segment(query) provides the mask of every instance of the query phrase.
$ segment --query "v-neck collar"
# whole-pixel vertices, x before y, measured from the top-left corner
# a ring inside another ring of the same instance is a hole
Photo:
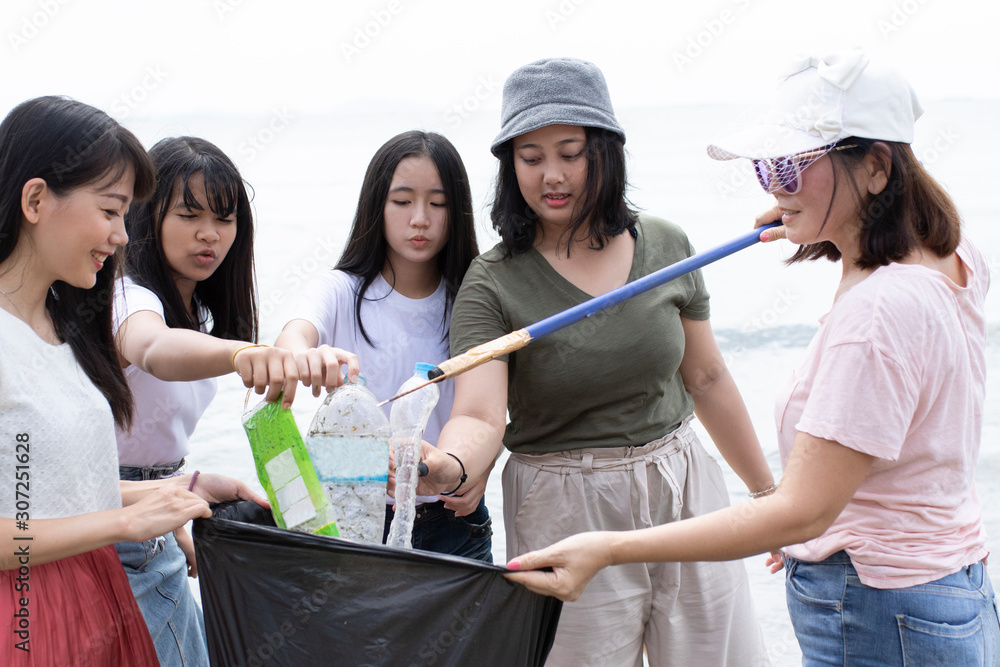
[[[565,293],[570,298],[580,303],[584,302],[602,295],[591,295],[578,287],[559,273],[537,249],[531,246],[527,254],[543,273]],[[635,229],[635,244],[630,271],[625,284],[631,283],[642,275],[645,240],[641,224],[637,221],[635,226],[629,230]]]

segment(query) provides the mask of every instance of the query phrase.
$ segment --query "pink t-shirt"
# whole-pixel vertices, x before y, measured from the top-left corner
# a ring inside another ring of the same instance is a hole
[[[903,588],[939,579],[987,556],[980,501],[973,481],[980,445],[985,387],[985,354],[986,329],[983,304],[990,281],[986,261],[964,238],[957,251],[966,268],[967,285],[961,287],[939,272],[917,265],[894,263],[880,268],[840,297],[824,317],[802,364],[777,402],[776,415],[782,464],[787,463],[797,431],[829,440],[876,457],[868,473],[846,508],[821,537],[785,549],[793,558],[816,562],[846,549],[863,583],[876,588]]]

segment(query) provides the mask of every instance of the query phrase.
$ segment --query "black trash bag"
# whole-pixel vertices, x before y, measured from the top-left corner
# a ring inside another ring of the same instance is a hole
[[[193,530],[210,658],[215,667],[280,665],[409,666],[541,666],[550,651],[562,605],[554,598],[538,595],[501,577],[505,568],[463,558],[366,544],[274,528],[270,513],[246,501],[215,506],[212,519],[196,519]]]

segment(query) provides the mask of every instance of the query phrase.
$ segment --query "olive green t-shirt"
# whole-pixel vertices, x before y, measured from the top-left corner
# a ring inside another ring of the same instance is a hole
[[[700,271],[694,271],[534,341],[508,356],[508,407],[510,419],[503,442],[510,451],[529,453],[645,444],[668,433],[693,411],[693,400],[684,388],[678,369],[685,349],[680,317],[701,321],[709,318],[709,297]],[[564,278],[533,248],[504,261],[502,243],[474,260],[455,299],[449,339],[453,356],[592,298]],[[670,222],[640,214],[629,283],[694,254],[685,232]]]

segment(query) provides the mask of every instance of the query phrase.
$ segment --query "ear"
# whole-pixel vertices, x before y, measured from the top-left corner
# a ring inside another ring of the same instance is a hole
[[[877,142],[872,145],[872,149],[865,158],[865,167],[868,178],[867,190],[870,194],[878,195],[886,188],[892,167],[890,148],[883,142]]]
[[[41,204],[46,195],[50,192],[44,179],[40,178],[32,178],[23,185],[22,192],[21,203],[22,213],[24,217],[28,222],[33,224],[39,222]]]

